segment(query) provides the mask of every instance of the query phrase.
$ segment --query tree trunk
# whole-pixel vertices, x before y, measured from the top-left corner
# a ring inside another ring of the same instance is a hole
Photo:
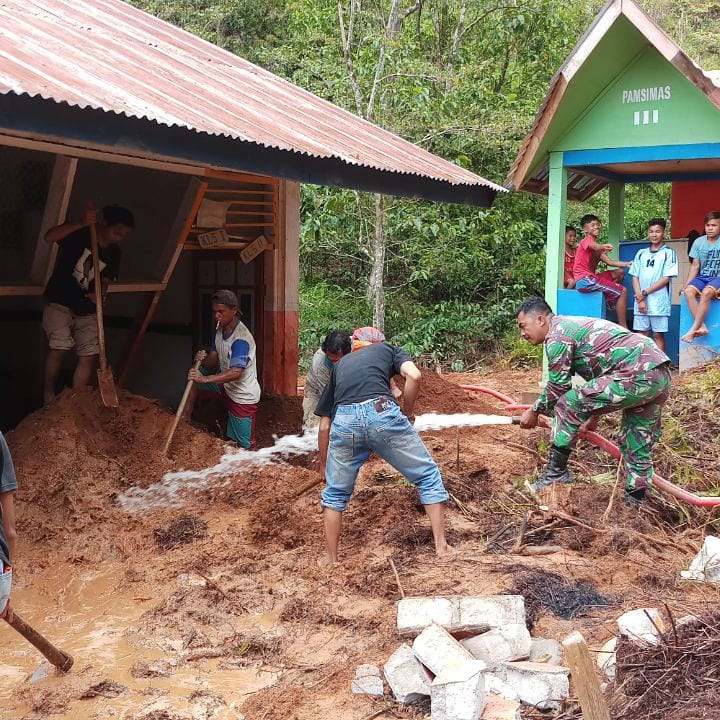
[[[384,332],[385,308],[384,282],[384,269],[386,249],[385,228],[385,213],[384,196],[380,194],[375,194],[375,230],[372,247],[372,263],[368,286],[368,298],[373,304],[373,325]]]

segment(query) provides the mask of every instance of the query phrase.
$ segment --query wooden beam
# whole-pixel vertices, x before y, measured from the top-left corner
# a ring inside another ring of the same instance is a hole
[[[193,178],[189,184],[164,247],[160,255],[157,274],[162,278],[162,282],[167,285],[185,243],[189,234],[203,198],[208,188],[208,182]]]
[[[145,292],[160,292],[165,289],[166,285],[161,282],[127,282],[123,283],[111,283],[108,289],[108,293],[122,293]]]
[[[602,694],[599,681],[584,638],[579,632],[575,631],[565,638],[562,642],[565,660],[569,668],[581,707],[583,720],[610,720],[610,714]]]
[[[234,182],[247,182],[261,184],[278,185],[279,180],[274,177],[229,171],[219,170],[208,168],[205,172],[206,177],[214,179],[222,179]]]
[[[0,296],[38,296],[43,294],[44,286],[40,285],[35,286],[31,285],[7,285],[5,286],[0,286]]]
[[[208,182],[193,177],[189,183],[170,232],[164,246],[161,251],[156,274],[161,277],[161,289],[155,290],[147,302],[144,312],[137,316],[130,332],[130,343],[120,370],[118,385],[122,387],[126,383],[129,371],[139,351],[142,340],[146,331],[157,308],[162,292],[167,286],[180,255],[208,186]]]
[[[77,159],[59,155],[56,156],[43,215],[30,269],[30,279],[32,283],[46,285],[52,272],[57,251],[57,243],[47,243],[44,238],[47,230],[65,222],[67,210],[77,168]]]

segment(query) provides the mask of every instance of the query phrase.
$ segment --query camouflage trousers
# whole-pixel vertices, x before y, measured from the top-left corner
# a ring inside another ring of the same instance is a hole
[[[590,417],[621,410],[620,447],[627,471],[626,490],[646,488],[650,485],[653,473],[652,450],[661,433],[661,410],[669,395],[671,384],[669,369],[666,364],[637,375],[625,378],[602,376],[589,381],[581,387],[573,388],[560,398],[556,404],[552,432],[552,442],[556,447],[573,449],[577,442],[580,428]]]

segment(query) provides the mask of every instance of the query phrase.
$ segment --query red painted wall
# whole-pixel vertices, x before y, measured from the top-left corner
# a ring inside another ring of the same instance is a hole
[[[700,234],[704,234],[704,216],[709,212],[715,210],[720,211],[720,180],[707,181],[679,182],[673,183],[671,201],[672,237],[677,238],[687,237],[688,232],[692,229],[697,230]]]

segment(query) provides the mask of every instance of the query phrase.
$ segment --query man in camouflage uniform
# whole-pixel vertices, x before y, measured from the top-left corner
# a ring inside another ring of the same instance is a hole
[[[548,362],[549,377],[545,388],[532,407],[522,414],[520,424],[522,428],[535,428],[540,414],[553,415],[552,442],[548,464],[535,486],[536,490],[554,482],[572,482],[567,468],[568,458],[577,441],[581,426],[586,423],[595,423],[599,415],[622,409],[620,448],[628,473],[625,489],[625,502],[640,504],[653,476],[652,449],[661,431],[661,410],[668,397],[671,386],[668,357],[648,338],[604,320],[584,317],[554,316],[550,308],[541,297],[527,299],[519,308],[517,320],[521,336],[533,345],[544,344]],[[571,377],[576,374],[588,381],[580,387],[572,387]]]

